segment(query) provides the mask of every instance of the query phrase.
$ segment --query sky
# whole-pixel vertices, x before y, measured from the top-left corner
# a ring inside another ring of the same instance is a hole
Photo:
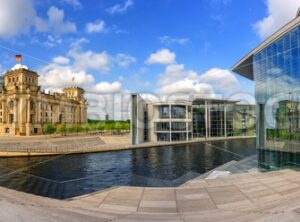
[[[197,97],[214,97],[238,100],[244,103],[254,103],[254,86],[253,82],[233,73],[230,68],[247,53],[284,24],[294,18],[300,5],[300,0],[135,0],[0,0],[0,69],[1,73],[11,69],[16,63],[14,59],[16,54],[23,54],[22,63],[31,69],[38,72],[40,76],[39,82],[44,90],[48,92],[60,91],[63,87],[77,85],[85,89],[89,105],[89,118],[104,119],[107,113],[111,119],[129,119],[130,105],[130,93],[139,93],[147,100],[151,101]]]

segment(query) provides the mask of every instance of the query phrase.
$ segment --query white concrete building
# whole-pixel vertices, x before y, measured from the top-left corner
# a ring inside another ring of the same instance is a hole
[[[157,102],[147,102],[138,94],[132,94],[131,125],[131,140],[133,145],[148,142],[156,142],[187,141],[199,138],[222,137],[228,137],[240,135],[255,135],[255,106],[236,104],[237,101],[222,100],[218,99],[199,98],[189,101],[177,100],[179,101]]]

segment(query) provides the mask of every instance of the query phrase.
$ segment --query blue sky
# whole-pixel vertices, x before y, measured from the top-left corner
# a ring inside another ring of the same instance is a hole
[[[101,103],[105,95],[114,94],[125,94],[131,92],[140,92],[146,95],[151,94],[160,97],[170,94],[190,92],[205,96],[217,96],[225,98],[240,98],[251,97],[254,92],[253,82],[232,73],[230,69],[233,64],[279,27],[294,17],[295,12],[300,4],[300,0],[242,0],[91,0],[63,0],[59,1],[49,0],[0,0],[0,42],[1,68],[2,72],[9,69],[15,64],[14,55],[18,53],[23,54],[23,64],[36,71],[41,75],[40,83],[45,89],[58,90],[63,87],[72,84],[72,77],[75,76],[75,82],[91,94],[89,97]],[[95,106],[96,111],[100,106]],[[105,112],[100,115],[101,119]]]

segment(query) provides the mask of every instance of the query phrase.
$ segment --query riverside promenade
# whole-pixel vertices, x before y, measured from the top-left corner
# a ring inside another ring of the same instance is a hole
[[[70,154],[74,153],[75,154],[83,153],[100,152],[119,150],[127,149],[129,145],[129,134],[123,135],[97,135],[59,136],[42,136],[20,137],[0,137],[0,157],[7,157],[40,156]]]
[[[300,173],[292,170],[283,170],[264,173],[258,172],[234,174],[213,179],[196,179],[189,181],[180,187],[168,188],[124,187],[117,187],[67,200],[56,200],[20,192],[0,187],[0,221],[19,221],[32,222],[43,221],[47,222],[60,221],[97,221],[136,222],[140,221],[153,222],[159,221],[168,222],[243,222],[249,221],[262,222],[271,222],[275,221],[288,222],[300,221]]]
[[[244,136],[240,137],[223,137],[204,139],[197,139],[189,141],[171,142],[147,143],[136,145],[130,145],[130,134],[112,135],[94,135],[57,136],[56,136],[41,136],[19,137],[0,137],[0,157],[17,157],[40,156],[87,153],[100,152],[117,151],[130,149],[134,149],[166,146],[188,144],[221,140],[228,140],[248,138],[256,138]]]

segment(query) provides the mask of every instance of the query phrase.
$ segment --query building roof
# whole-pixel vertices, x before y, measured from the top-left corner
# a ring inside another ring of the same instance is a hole
[[[297,13],[297,17],[288,23],[272,35],[269,37],[254,49],[250,52],[236,64],[232,67],[232,71],[233,71],[251,80],[255,79],[254,78],[253,73],[253,56],[271,44],[296,27],[300,24],[300,7]]]
[[[192,103],[194,104],[192,105],[203,104],[203,102],[207,101],[213,104],[215,103],[216,104],[222,103],[233,104],[237,103],[240,101],[230,100],[225,99],[211,98],[196,98],[194,99],[193,99]]]

